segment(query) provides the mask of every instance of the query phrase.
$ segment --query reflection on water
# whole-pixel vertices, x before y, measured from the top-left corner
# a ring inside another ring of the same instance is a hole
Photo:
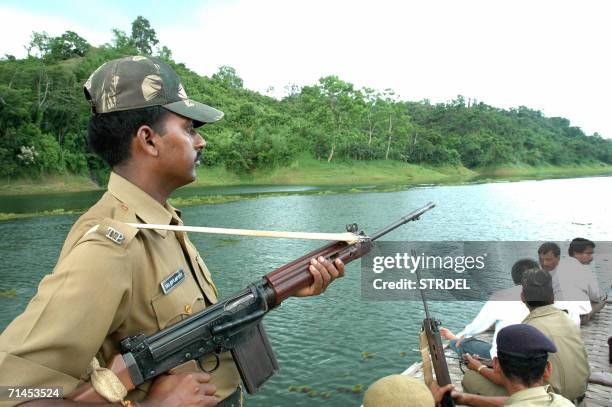
[[[186,224],[208,226],[330,232],[342,231],[346,224],[356,222],[366,231],[374,231],[430,201],[437,202],[437,207],[421,219],[389,234],[385,240],[431,240],[549,240],[566,241],[580,235],[595,240],[611,240],[612,223],[607,204],[612,178],[582,178],[558,180],[416,188],[399,192],[326,195],[303,195],[268,198],[213,205],[186,207],[183,212]],[[361,396],[337,391],[360,383],[365,387],[381,376],[401,371],[417,359],[417,335],[423,314],[421,302],[363,301],[361,297],[359,263],[348,266],[347,276],[333,285],[320,298],[290,299],[266,318],[266,326],[282,370],[257,395],[248,397],[248,406],[290,405],[303,406],[323,404],[331,406],[358,405]],[[76,216],[58,216],[0,222],[0,254],[3,259],[0,289],[16,288],[16,298],[0,298],[0,329],[7,325],[25,306],[43,275],[52,269],[63,240]],[[261,239],[192,234],[191,238],[204,256],[222,294],[228,294],[321,244],[291,240]],[[458,330],[474,316],[480,303],[458,303],[431,302],[431,313],[452,329]],[[288,391],[289,387],[307,385],[317,392],[333,392],[328,400]]]

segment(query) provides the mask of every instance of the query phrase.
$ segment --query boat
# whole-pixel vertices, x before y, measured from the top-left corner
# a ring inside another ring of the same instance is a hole
[[[612,334],[612,290],[609,291],[606,307],[593,316],[591,320],[581,326],[582,338],[587,350],[589,364],[591,369],[591,377],[589,381],[585,398],[588,407],[595,406],[608,407],[612,406],[612,383],[603,385],[612,375],[612,365],[609,358],[611,349],[608,341]],[[461,383],[463,376],[456,354],[445,344],[445,352],[451,380],[458,391],[462,391]],[[421,360],[411,365],[400,374],[423,379],[423,364]],[[494,331],[488,331],[476,337],[490,342]]]

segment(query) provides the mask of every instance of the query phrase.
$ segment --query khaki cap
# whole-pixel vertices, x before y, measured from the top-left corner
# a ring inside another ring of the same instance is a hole
[[[403,375],[392,375],[381,378],[369,387],[364,396],[363,407],[434,407],[435,403],[433,396],[430,391],[423,382],[415,378]]]

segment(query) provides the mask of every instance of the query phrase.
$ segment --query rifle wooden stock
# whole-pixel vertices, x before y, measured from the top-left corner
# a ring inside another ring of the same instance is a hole
[[[425,318],[423,321],[423,329],[427,338],[432,363],[436,377],[437,384],[441,387],[452,383],[442,344],[437,321],[430,318]],[[451,396],[450,392],[445,393],[441,402],[441,407],[454,407],[455,405],[454,401]]]
[[[333,242],[309,253],[271,272],[264,277],[275,294],[275,301],[274,305],[276,306],[302,288],[308,286],[314,281],[309,269],[311,259],[321,256],[331,261],[339,258],[346,264],[367,254],[372,248],[372,241],[365,241],[356,243],[350,245],[345,242]]]

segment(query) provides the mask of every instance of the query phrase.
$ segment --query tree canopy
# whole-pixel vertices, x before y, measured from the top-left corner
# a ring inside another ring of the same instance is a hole
[[[203,130],[209,146],[203,158],[206,165],[223,165],[234,171],[250,171],[257,168],[286,165],[299,155],[308,154],[320,160],[394,160],[423,165],[448,165],[478,168],[511,164],[545,165],[612,164],[612,140],[603,139],[599,134],[587,135],[566,118],[546,117],[540,112],[523,106],[505,110],[459,96],[445,103],[400,100],[392,90],[357,89],[354,85],[335,76],[325,76],[315,84],[301,88],[293,86],[281,101],[244,88],[243,81],[233,67],[223,66],[210,77],[197,75],[184,65],[173,61],[171,50],[159,44],[155,31],[146,18],[140,16],[133,22],[131,36],[115,28],[112,43],[95,48],[76,33],[68,31],[57,37],[35,31],[26,49],[29,55],[22,60],[6,55],[0,62],[0,175],[8,177],[67,172],[90,175],[99,180],[109,169],[87,148],[87,123],[91,113],[82,93],[82,85],[90,74],[105,61],[129,55],[157,55],[176,68],[190,97],[225,111],[225,120]]]

